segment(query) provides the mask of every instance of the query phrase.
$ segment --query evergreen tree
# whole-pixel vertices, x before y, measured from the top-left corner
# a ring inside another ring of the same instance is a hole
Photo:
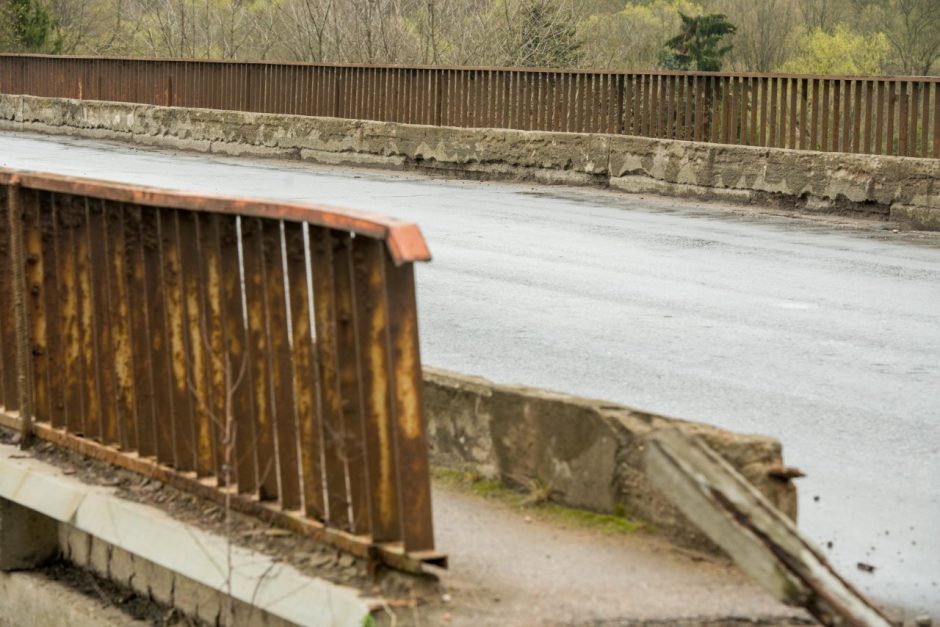
[[[732,44],[722,46],[722,39],[736,32],[736,27],[728,21],[724,14],[710,14],[693,17],[678,12],[682,22],[680,34],[665,43],[665,49],[660,57],[661,64],[668,69],[708,71],[720,71],[723,58],[732,48]]]
[[[53,37],[54,19],[48,8],[38,0],[4,0],[0,12],[0,18],[5,23],[2,27],[5,32],[0,33],[0,41],[4,48],[25,52],[57,53],[61,52],[61,39]]]

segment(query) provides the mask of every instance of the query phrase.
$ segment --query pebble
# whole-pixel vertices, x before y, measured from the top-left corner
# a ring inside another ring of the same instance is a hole
[[[338,561],[338,565],[342,568],[347,568],[355,564],[355,559],[351,555],[345,554],[340,557]]]
[[[915,625],[918,627],[932,627],[932,618],[926,615],[922,615],[915,618]]]

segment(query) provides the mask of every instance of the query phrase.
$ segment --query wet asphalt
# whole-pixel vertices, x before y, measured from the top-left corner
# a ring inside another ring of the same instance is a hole
[[[532,385],[628,404],[642,409],[781,439],[787,463],[801,468],[799,523],[853,583],[882,601],[940,615],[940,236],[894,233],[881,223],[847,224],[840,220],[800,218],[692,202],[564,188],[441,180],[409,175],[169,153],[113,144],[0,133],[0,165],[195,191],[329,203],[387,214],[419,223],[435,258],[417,271],[423,358],[430,365],[484,376],[499,382]],[[859,561],[876,567],[872,573],[858,569]]]

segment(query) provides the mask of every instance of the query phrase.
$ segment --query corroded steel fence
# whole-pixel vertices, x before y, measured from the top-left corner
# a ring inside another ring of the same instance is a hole
[[[632,72],[541,69],[377,66],[10,55],[0,55],[0,93],[115,101],[450,126],[622,134],[728,144],[940,158],[940,77],[864,77],[731,73]]]
[[[418,227],[373,215],[323,207],[202,196],[0,169],[0,295],[0,421],[43,438],[217,499],[228,498],[235,507],[400,568],[419,569],[422,562],[442,563],[444,558],[433,551],[428,454],[422,411],[422,389],[413,265],[430,257]]]

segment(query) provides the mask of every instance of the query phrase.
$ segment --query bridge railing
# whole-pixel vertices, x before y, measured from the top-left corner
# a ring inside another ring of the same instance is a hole
[[[368,66],[198,60],[0,55],[0,93],[130,102],[159,105],[320,116],[446,126],[623,134],[668,139],[785,148],[939,158],[940,150],[940,77],[822,76],[789,74],[642,72],[509,68]]]
[[[0,295],[0,424],[194,491],[369,558],[376,557],[396,567],[417,570],[423,562],[443,563],[444,557],[434,551],[413,264],[431,258],[418,227],[378,216],[327,207],[200,196],[95,181],[0,169]]]

